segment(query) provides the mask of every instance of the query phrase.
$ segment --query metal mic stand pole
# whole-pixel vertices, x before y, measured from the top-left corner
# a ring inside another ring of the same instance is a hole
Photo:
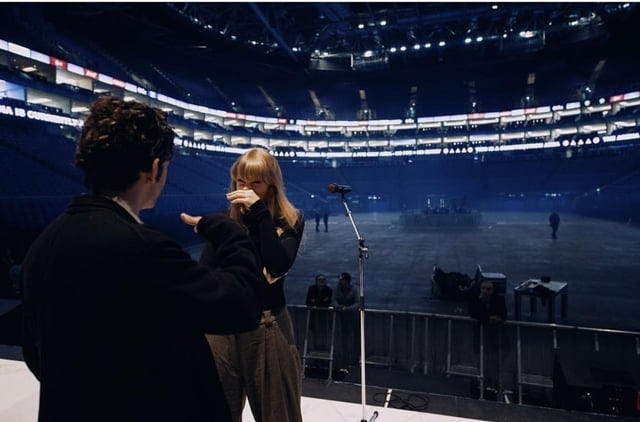
[[[359,270],[360,292],[360,300],[359,304],[360,314],[360,344],[361,354],[360,358],[361,372],[361,393],[362,415],[361,422],[367,422],[366,415],[366,391],[365,356],[365,311],[364,288],[364,260],[368,258],[368,249],[365,245],[364,241],[359,232],[347,203],[345,196],[345,192],[342,192],[340,196],[346,212],[345,214],[349,219],[355,232],[358,241],[359,255]],[[371,420],[372,421],[378,417],[376,411]]]

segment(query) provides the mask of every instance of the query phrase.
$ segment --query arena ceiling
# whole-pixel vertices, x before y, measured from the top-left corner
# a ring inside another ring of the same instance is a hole
[[[22,17],[98,48],[124,63],[153,62],[155,69],[169,75],[183,74],[204,82],[232,108],[252,113],[261,107],[264,114],[276,114],[299,107],[287,97],[306,95],[305,102],[313,101],[316,111],[327,110],[312,89],[330,83],[335,92],[346,86],[360,98],[354,108],[367,108],[365,80],[373,85],[400,86],[407,114],[420,83],[443,77],[460,78],[467,85],[469,106],[483,103],[475,88],[483,73],[492,75],[503,69],[523,74],[517,97],[525,99],[535,82],[536,69],[563,66],[573,58],[575,63],[570,71],[583,82],[571,82],[571,90],[576,92],[595,83],[607,57],[618,54],[637,62],[639,10],[636,3],[604,3],[546,2],[540,3],[362,2],[340,3],[329,2],[255,3],[44,3],[16,5]],[[242,86],[250,87],[254,98],[242,94]]]

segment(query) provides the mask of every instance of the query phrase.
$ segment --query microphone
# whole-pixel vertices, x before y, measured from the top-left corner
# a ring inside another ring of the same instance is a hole
[[[334,193],[339,193],[344,194],[352,191],[352,187],[345,185],[339,185],[335,183],[329,183],[328,188],[329,192]]]

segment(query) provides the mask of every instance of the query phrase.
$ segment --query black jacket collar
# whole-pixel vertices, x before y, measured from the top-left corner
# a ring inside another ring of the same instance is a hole
[[[128,211],[111,199],[103,196],[91,194],[83,194],[74,198],[68,206],[66,212],[70,214],[76,214],[95,211],[99,209],[111,210],[126,220],[132,223],[138,224],[138,222],[130,215]]]

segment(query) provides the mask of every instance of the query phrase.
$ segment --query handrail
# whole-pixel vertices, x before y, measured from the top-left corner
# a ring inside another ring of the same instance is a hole
[[[636,331],[622,330],[572,325],[567,325],[551,323],[530,322],[524,321],[507,320],[503,324],[524,327],[531,327],[567,330],[583,331],[593,333],[616,334],[634,336],[640,336],[640,332]],[[417,312],[377,309],[366,309],[366,313],[392,314],[397,315],[416,316],[452,320],[477,321],[469,316]],[[305,305],[290,304],[289,307],[294,308],[306,309],[309,308]],[[315,309],[324,309],[328,311],[333,310],[333,308],[312,308]]]
[[[559,341],[565,336],[558,336],[558,330],[564,330],[568,336],[577,339],[577,332],[589,333],[592,337],[591,350],[600,354],[603,334],[623,336],[635,343],[635,352],[627,347],[625,356],[635,362],[640,354],[640,332],[535,322],[509,321],[490,327],[469,316],[376,309],[370,309],[365,312],[382,316],[382,324],[389,324],[389,336],[370,337],[369,341],[377,342],[378,347],[384,347],[381,343],[387,343],[383,358],[384,364],[390,368],[395,365],[406,368],[411,374],[420,363],[423,367],[423,374],[427,375],[430,366],[436,371],[443,371],[447,375],[455,375],[475,379],[479,386],[479,399],[484,399],[485,390],[490,375],[498,395],[508,401],[508,394],[517,393],[517,402],[523,404],[523,387],[555,388],[555,362],[551,357],[559,350]],[[479,330],[473,354],[478,358],[471,361],[467,360],[470,343],[464,341],[467,335],[453,342],[453,321],[464,322],[475,330]],[[515,347],[515,361],[504,361],[502,334],[506,326],[515,327],[515,339],[511,333],[508,338],[507,349]],[[410,332],[410,346],[394,343],[394,321],[395,317],[401,317],[400,331],[406,335]],[[335,319],[337,309],[332,307],[324,308],[308,307],[304,305],[289,305],[290,308],[297,309],[306,313],[308,318],[310,310],[332,312]],[[500,328],[494,334],[498,335],[497,345],[485,344],[485,329]],[[441,341],[432,354],[429,343],[430,337],[439,335],[442,340],[442,327],[446,330],[446,342]],[[543,328],[544,337],[535,336],[531,338],[520,329],[523,327]],[[423,339],[416,337],[416,321],[419,317],[424,322],[424,335]],[[497,363],[485,365],[485,356],[497,356]],[[430,331],[430,320],[440,320],[439,327]],[[580,353],[587,351],[583,342],[578,349]],[[505,379],[503,375],[512,373],[515,379]],[[573,341],[570,341],[564,346],[571,350]],[[461,360],[459,350],[467,350]],[[400,347],[400,352],[394,351],[394,345]],[[381,364],[372,360],[365,363]],[[423,347],[419,345],[418,341],[423,341]]]

